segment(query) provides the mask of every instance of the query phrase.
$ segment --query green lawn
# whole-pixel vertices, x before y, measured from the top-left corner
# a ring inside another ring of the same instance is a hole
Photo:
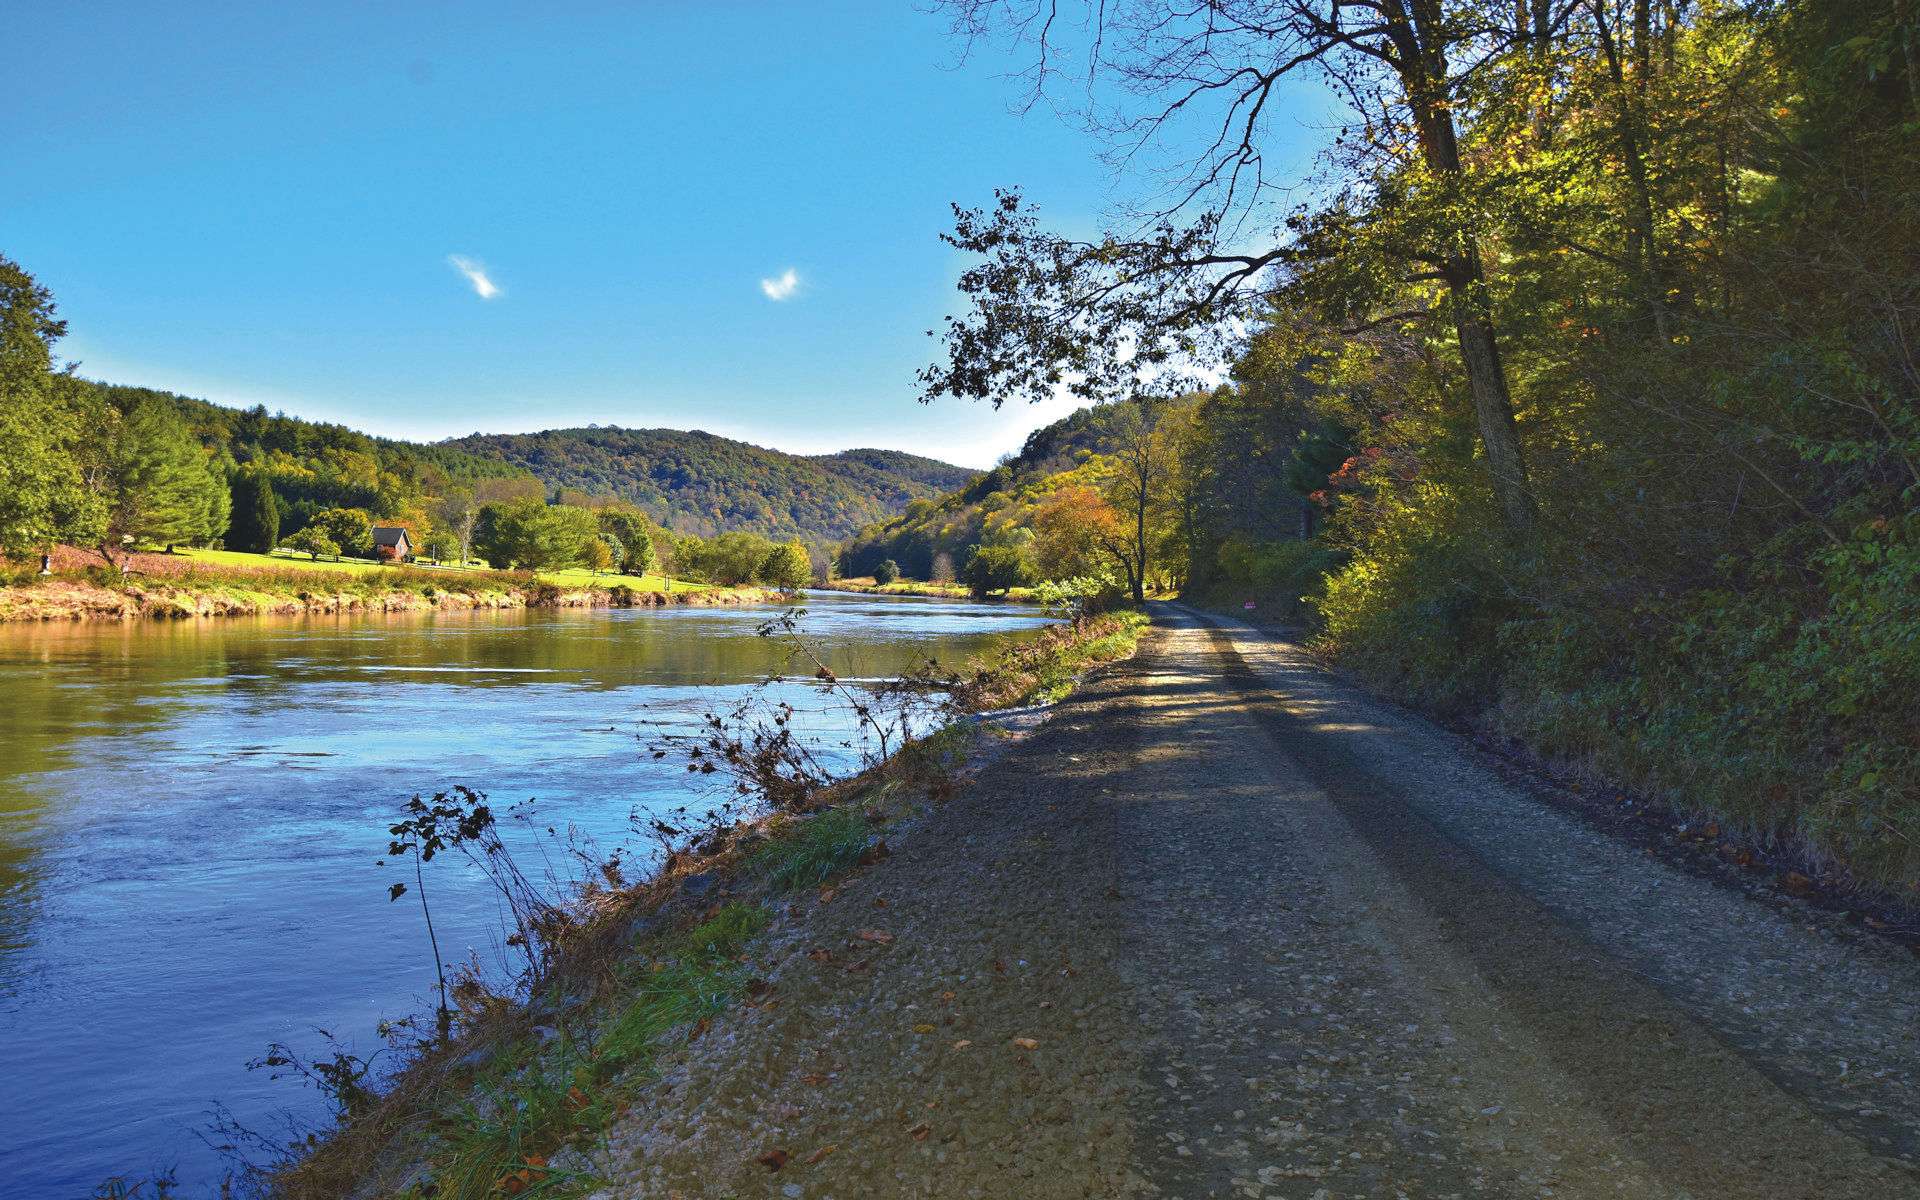
[[[365,559],[324,557],[317,560],[283,551],[268,555],[245,552],[181,547],[177,555],[213,566],[246,568],[283,567],[364,574],[392,569],[385,564]],[[672,581],[658,574],[639,576],[608,573],[597,574],[577,568],[538,573],[541,579],[568,588],[627,586],[636,590],[683,592],[705,590],[711,585]],[[490,569],[482,566],[439,566],[417,562],[408,565],[421,570],[453,573],[485,571]]]

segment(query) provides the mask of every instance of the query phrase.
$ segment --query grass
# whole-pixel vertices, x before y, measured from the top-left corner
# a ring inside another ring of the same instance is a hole
[[[361,575],[396,572],[393,565],[373,560],[350,558],[323,558],[318,560],[284,551],[266,555],[247,552],[190,548],[179,548],[176,555],[199,563],[241,569],[268,569],[289,568]],[[607,587],[626,586],[638,591],[706,591],[711,585],[672,580],[660,574],[633,575],[593,572],[580,568],[538,572],[537,578],[565,588]],[[433,565],[415,561],[407,565],[408,570],[428,572],[438,575],[496,575],[491,568],[475,565]]]
[[[549,1160],[568,1143],[604,1132],[646,1074],[667,1036],[719,1014],[746,989],[747,973],[738,960],[750,942],[765,928],[770,914],[760,905],[735,901],[689,929],[648,948],[619,964],[619,991],[594,1031],[578,1038],[563,1035],[546,1042],[533,1035],[522,1036],[495,1058],[469,1091],[439,1115],[430,1154],[434,1200],[491,1200],[497,1196],[546,1197],[573,1195],[594,1182],[591,1178],[550,1169]]]
[[[1012,647],[964,681],[957,694],[962,706],[972,711],[1060,701],[1076,687],[1080,677],[1088,668],[1130,656],[1151,619],[1139,610],[1122,610],[1078,618],[1070,624],[1050,626],[1039,637]]]
[[[750,859],[750,868],[763,874],[770,888],[777,892],[791,892],[822,885],[832,877],[854,866],[867,849],[870,825],[861,809],[845,805],[778,827],[772,840]]]

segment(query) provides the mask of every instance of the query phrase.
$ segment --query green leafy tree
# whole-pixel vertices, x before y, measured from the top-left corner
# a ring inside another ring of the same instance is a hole
[[[585,567],[595,574],[603,573],[611,569],[614,564],[614,557],[612,549],[602,537],[595,537],[587,543],[585,554]]]
[[[804,543],[794,541],[776,547],[767,555],[760,568],[758,575],[761,582],[784,591],[796,591],[804,587],[811,578],[813,566]]]
[[[227,548],[257,553],[268,553],[278,544],[280,527],[280,512],[270,479],[265,472],[251,468],[243,468],[234,475],[231,484],[231,515],[225,540]]]
[[[461,542],[456,533],[436,525],[424,535],[421,545],[422,553],[437,562],[443,562],[461,551]]]
[[[541,499],[528,497],[484,506],[476,523],[474,549],[494,567],[533,570],[557,569],[585,564],[590,543],[598,539],[599,527],[591,511],[570,506],[550,506]]]
[[[879,585],[886,585],[894,582],[900,577],[900,567],[893,559],[884,559],[874,569],[874,578]]]
[[[316,528],[337,547],[336,553],[357,557],[365,557],[371,554],[372,530],[372,516],[362,508],[333,508],[315,514],[309,526]]]
[[[976,597],[984,598],[996,593],[1006,593],[1015,587],[1031,585],[1035,580],[1033,567],[1026,551],[1018,545],[982,545],[975,550],[966,567],[965,576],[969,588]]]
[[[331,557],[340,555],[340,546],[317,525],[309,525],[289,535],[281,544],[287,549],[308,554],[316,561],[323,555]]]
[[[81,407],[72,377],[54,370],[52,347],[65,332],[65,324],[57,318],[52,295],[14,262],[0,255],[0,556],[15,557],[48,550],[55,540],[90,542],[100,537],[105,517],[99,496],[85,485],[78,452],[82,439]]]
[[[652,568],[655,555],[655,545],[652,524],[638,508],[621,505],[611,505],[597,510],[596,519],[602,537],[607,540],[617,556],[622,572],[632,575],[642,575]]]

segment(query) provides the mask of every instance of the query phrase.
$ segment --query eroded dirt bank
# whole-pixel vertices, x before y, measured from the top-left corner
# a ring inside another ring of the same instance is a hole
[[[762,603],[779,600],[780,593],[754,588],[719,588],[666,592],[605,588],[508,588],[499,590],[407,589],[338,590],[320,580],[295,592],[263,592],[246,580],[235,586],[180,586],[160,580],[132,580],[112,587],[86,580],[57,578],[29,585],[0,587],[0,622],[169,619],[208,617],[564,607],[632,607],[711,606]]]
[[[1137,659],[1095,679],[1044,726],[895,844],[895,855],[780,920],[754,963],[773,990],[677,1051],[596,1164],[611,1197],[1601,1196],[1836,1197],[1920,1195],[1913,1167],[1920,969],[1906,952],[1838,930],[1809,910],[1733,893],[1652,860],[1509,787],[1451,736],[1336,685],[1275,636],[1167,610]]]

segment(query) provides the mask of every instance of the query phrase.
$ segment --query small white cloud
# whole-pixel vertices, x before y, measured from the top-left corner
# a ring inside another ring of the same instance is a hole
[[[760,282],[760,288],[769,300],[777,302],[786,300],[796,293],[800,283],[796,269],[789,268],[777,277],[763,278]]]
[[[454,254],[448,256],[447,262],[468,281],[477,296],[484,300],[492,300],[504,294],[504,290],[491,279],[482,263],[466,256]]]

